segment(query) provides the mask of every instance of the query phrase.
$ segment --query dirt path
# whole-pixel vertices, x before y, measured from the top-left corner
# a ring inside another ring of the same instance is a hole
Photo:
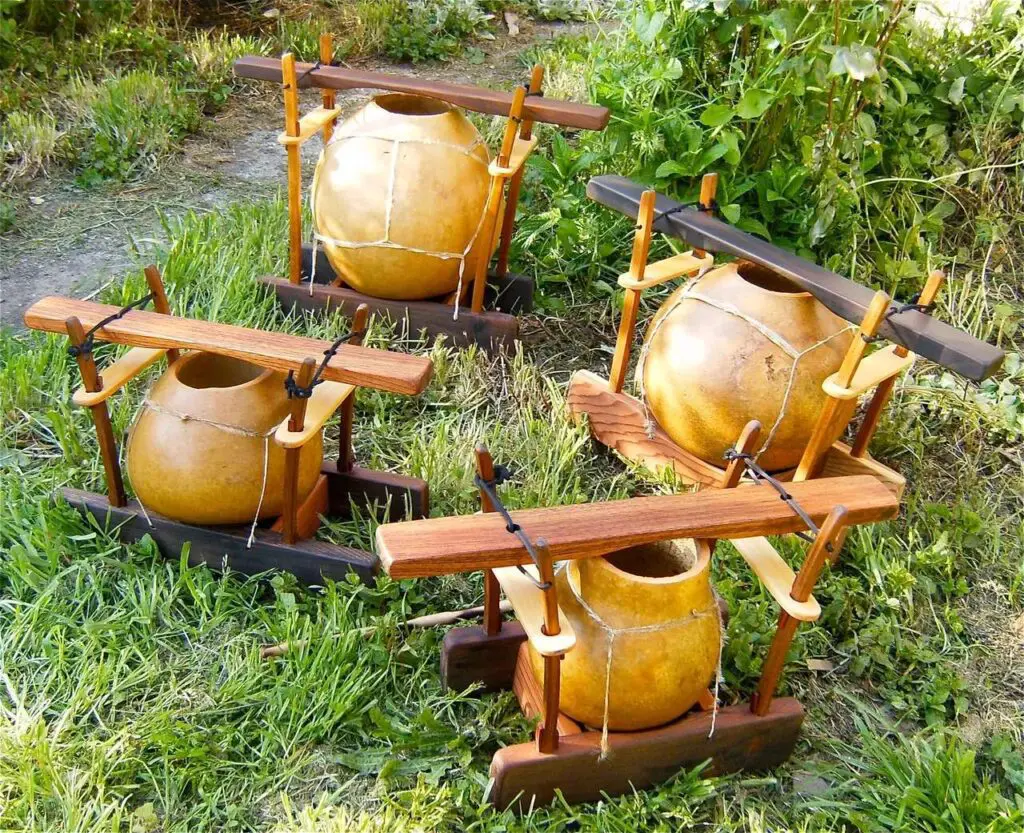
[[[22,329],[21,315],[34,300],[51,293],[87,297],[126,272],[152,261],[156,253],[168,243],[164,222],[190,211],[211,211],[236,201],[266,199],[285,187],[284,156],[275,138],[281,127],[281,105],[274,84],[261,84],[231,99],[223,111],[206,121],[199,132],[185,140],[181,154],[168,160],[146,178],[119,189],[83,189],[76,186],[70,173],[62,171],[34,180],[25,191],[26,203],[14,230],[0,237],[0,325]],[[521,81],[527,72],[518,56],[533,43],[579,27],[538,23],[511,39],[503,31],[495,41],[484,43],[484,62],[465,59],[441,65],[411,66],[372,61],[361,66],[500,88]],[[365,90],[339,94],[339,103],[353,110],[371,94]],[[303,146],[304,166],[312,170],[321,147],[315,140]],[[304,106],[313,106],[318,99],[316,91],[305,91]]]

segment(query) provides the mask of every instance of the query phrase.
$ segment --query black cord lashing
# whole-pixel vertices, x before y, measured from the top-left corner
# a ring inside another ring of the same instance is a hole
[[[734,448],[729,448],[723,456],[726,461],[741,460],[755,481],[767,483],[779,494],[780,498],[798,515],[811,532],[810,535],[803,532],[797,532],[798,537],[812,543],[821,530],[796,499],[791,496],[779,480],[769,474],[759,465],[751,454],[738,451]],[[833,550],[832,542],[826,542],[826,549],[830,554]]]
[[[477,487],[484,492],[493,507],[501,516],[505,522],[507,531],[517,537],[527,551],[536,566],[540,569],[540,560],[534,545],[529,537],[513,519],[498,495],[496,487],[511,479],[511,473],[507,467],[498,464],[494,469],[494,479],[486,480],[478,474],[474,476],[474,482]],[[517,565],[518,570],[531,581],[538,589],[545,591],[551,588],[551,582],[541,582],[524,569],[522,565]]]
[[[68,352],[72,357],[76,357],[92,353],[95,333],[108,324],[121,318],[131,310],[144,306],[153,299],[153,294],[149,293],[144,296],[130,303],[115,313],[108,316],[101,320],[86,332],[82,343],[78,345],[69,345]]]
[[[895,303],[889,308],[884,317],[886,321],[896,316],[909,311],[916,311],[926,315],[930,315],[934,305],[932,304],[923,304],[919,303],[920,293],[915,293],[907,303]],[[871,336],[861,333],[862,337],[866,343],[875,343],[886,339],[885,337],[877,334]]]
[[[322,61],[318,60],[296,77],[296,86],[300,87],[303,80],[313,72],[322,68]]]
[[[335,356],[341,345],[350,342],[354,339],[362,338],[368,330],[364,329],[353,331],[335,340],[329,348],[323,352],[324,357],[314,373],[308,385],[304,386],[299,385],[295,379],[293,369],[289,371],[284,383],[288,398],[307,399],[311,397],[315,387],[323,381],[321,377],[330,360]]]
[[[710,204],[705,204],[699,201],[679,204],[671,208],[657,213],[652,222],[652,230],[658,222],[674,214],[680,213],[685,210],[693,209],[701,213],[706,213],[716,217],[720,216],[718,200],[712,199]],[[638,231],[641,227],[639,224],[636,227]]]

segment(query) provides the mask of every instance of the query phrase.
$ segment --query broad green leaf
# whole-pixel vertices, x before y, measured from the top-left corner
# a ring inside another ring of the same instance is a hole
[[[697,166],[698,171],[704,171],[714,162],[721,158],[728,152],[729,148],[723,143],[719,142],[703,151],[697,161]]]
[[[734,117],[734,111],[730,106],[725,104],[712,104],[704,110],[700,117],[700,121],[707,126],[712,127],[718,127],[727,123]]]
[[[732,203],[723,206],[719,206],[719,210],[723,217],[730,223],[735,224],[740,220],[741,214],[741,206],[736,203]]]
[[[758,118],[769,108],[772,102],[772,95],[765,91],[753,89],[748,89],[743,95],[736,109],[736,113],[740,118],[747,119]]]
[[[960,76],[951,83],[947,96],[947,100],[952,104],[957,105],[962,102],[964,95],[965,76]]]
[[[674,160],[670,160],[660,164],[655,173],[656,178],[666,178],[674,176],[688,176],[692,175],[692,166],[688,166]]]
[[[663,27],[668,16],[663,12],[657,11],[648,18],[645,14],[638,14],[634,28],[638,38],[645,43],[652,43],[657,37]]]

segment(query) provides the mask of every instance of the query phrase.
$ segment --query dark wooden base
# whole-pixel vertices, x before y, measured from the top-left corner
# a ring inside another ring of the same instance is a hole
[[[656,424],[653,438],[647,435],[645,410],[641,402],[625,393],[614,393],[609,388],[608,381],[589,371],[577,371],[571,379],[567,399],[571,413],[576,420],[587,419],[592,436],[630,462],[639,463],[654,472],[669,468],[683,481],[701,486],[718,486],[723,482],[725,469],[714,466],[679,446]],[[836,442],[827,454],[821,477],[872,475],[886,485],[899,499],[907,484],[903,476],[870,457],[853,458],[846,443]],[[795,469],[774,474],[780,481],[792,480]]]
[[[284,543],[279,532],[258,527],[251,547],[247,546],[249,528],[241,526],[210,527],[185,524],[148,511],[149,520],[136,500],[123,507],[110,506],[106,496],[66,487],[60,491],[67,502],[124,541],[131,542],[149,534],[165,557],[178,558],[187,543],[189,547],[188,563],[206,564],[216,571],[225,568],[247,575],[276,569],[290,572],[306,584],[320,584],[326,579],[341,580],[354,571],[365,583],[371,583],[380,567],[376,554],[309,538],[290,545]],[[338,472],[334,463],[325,463],[321,470],[327,481],[327,504],[329,517],[350,517],[352,506],[378,505],[381,509],[390,498],[387,520],[405,518],[407,510],[415,519],[429,514],[428,484],[419,479],[355,468],[348,472]]]
[[[534,741],[502,748],[494,755],[489,772],[493,780],[489,799],[498,808],[514,807],[519,810],[548,805],[555,797],[556,789],[570,803],[600,800],[606,794],[612,796],[645,788],[672,778],[683,768],[694,767],[710,759],[708,775],[720,775],[743,770],[767,770],[782,764],[793,753],[804,715],[803,706],[793,698],[775,698],[766,716],[753,715],[747,702],[718,709],[713,736],[709,738],[713,713],[696,711],[667,726],[641,732],[610,732],[608,753],[602,760],[600,731],[589,731],[561,736],[555,753],[540,753]]]
[[[454,628],[445,635],[441,651],[441,676],[444,686],[450,690],[460,692],[477,683],[481,684],[480,693],[512,689],[519,648],[527,638],[519,622],[505,622],[497,635],[489,637],[480,626]]]
[[[337,310],[350,317],[361,303],[368,305],[371,313],[387,317],[399,325],[402,336],[415,337],[425,331],[428,337],[444,335],[456,346],[478,345],[488,350],[504,349],[511,346],[518,336],[519,324],[516,315],[533,310],[533,281],[522,275],[489,276],[485,300],[485,312],[472,313],[466,305],[460,305],[458,321],[453,320],[454,308],[442,299],[431,299],[423,301],[398,301],[371,297],[344,286],[333,285],[337,277],[322,248],[318,252],[315,279],[311,294],[308,278],[312,257],[311,245],[307,244],[303,247],[302,271],[303,279],[300,284],[292,284],[287,279],[269,276],[258,280],[273,290],[285,309],[315,312]]]

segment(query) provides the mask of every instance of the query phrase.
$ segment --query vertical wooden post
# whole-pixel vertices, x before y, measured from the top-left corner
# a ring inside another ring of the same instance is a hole
[[[752,454],[761,434],[762,426],[759,420],[750,420],[745,426],[740,435],[734,448],[740,454]],[[740,457],[729,461],[721,481],[720,487],[725,489],[737,487],[746,469],[744,462]]]
[[[297,486],[301,447],[285,449],[284,496],[282,517],[283,521],[283,539],[286,544],[294,544],[298,539],[297,515],[298,505]],[[288,429],[293,432],[303,431],[308,399],[296,397],[291,400],[291,408]],[[296,377],[297,386],[304,387],[309,385],[315,372],[317,362],[312,358],[305,358]]]
[[[471,306],[472,312],[482,312],[489,262],[490,244],[493,238],[504,185],[504,177],[496,176],[491,179],[489,192],[485,206],[485,217],[480,229],[477,243],[480,253],[475,266]],[[496,161],[497,167],[507,167],[521,120],[526,91],[523,87],[516,87],[501,146]]]
[[[718,174],[714,172],[703,175],[702,179],[699,197],[699,204],[702,210],[710,210],[715,200],[718,186]],[[701,258],[705,257],[707,253],[704,249],[694,248],[693,253],[696,257]]]
[[[321,33],[319,40],[319,60],[322,65],[329,66],[333,64],[334,55],[333,46],[333,39],[331,33]],[[330,110],[336,106],[336,91],[329,88],[321,88],[322,102],[323,109]],[[335,124],[334,120],[324,123],[323,132],[323,140],[325,145],[330,141]]]
[[[503,277],[507,274],[509,253],[510,246],[525,167],[515,173],[510,182],[501,227],[501,234],[496,267],[495,271],[497,276]],[[541,93],[544,74],[544,67],[540,64],[535,64],[532,70],[529,84],[528,95],[537,95]],[[533,121],[528,118],[524,118],[521,124],[519,135],[522,140],[528,140],[532,137]]]
[[[154,310],[158,313],[166,315],[172,314],[160,273],[158,269],[153,263],[144,268],[145,277],[150,291],[153,297]],[[172,364],[179,358],[179,351],[175,349],[168,349],[166,353],[168,364]]]
[[[804,602],[809,598],[827,557],[829,545],[835,548],[845,528],[847,509],[838,504],[826,519],[808,552],[792,586],[790,596],[797,601]],[[799,622],[784,611],[780,615],[777,630],[764,663],[758,689],[751,701],[751,712],[762,717],[768,712],[783,670],[787,653]]]
[[[98,444],[104,469],[109,504],[116,507],[124,507],[127,503],[113,430],[105,401],[89,407],[97,435]],[[78,353],[75,358],[86,390],[90,392],[99,391],[102,387],[102,381],[97,371],[92,352]],[[78,317],[68,317],[65,324],[70,343],[76,347],[81,347],[85,341],[85,331]]]
[[[613,359],[609,377],[609,390],[614,393],[621,392],[628,367],[642,290],[636,289],[626,289]],[[643,280],[648,258],[652,231],[654,207],[657,195],[655,191],[649,190],[642,193],[638,211],[637,226],[634,237],[629,274],[635,281]]]
[[[483,619],[485,633],[489,636],[496,636],[501,631],[500,593],[500,586],[491,569],[484,569],[484,612]],[[481,479],[487,481],[494,481],[494,471],[493,460],[486,446],[481,442],[475,449],[476,465],[478,474]],[[487,513],[494,512],[495,508],[484,490],[480,488],[481,511]]]
[[[340,408],[339,437],[339,449],[338,470],[344,472],[350,472],[354,465],[353,430],[355,399],[355,390],[345,401]],[[369,317],[369,306],[364,303],[358,306],[351,320],[352,332],[356,333],[366,329]],[[365,337],[365,334],[353,338],[349,343],[355,345],[361,345]]]
[[[851,449],[851,456],[861,458],[867,455],[869,446],[876,430],[882,413],[893,391],[897,381],[897,377],[891,377],[882,381],[876,388],[868,407]],[[919,303],[928,306],[932,305],[945,280],[944,272],[936,270],[931,272],[919,298]],[[895,350],[896,355],[903,357],[909,352],[905,347],[897,346]]]
[[[852,415],[856,402],[852,400],[840,400],[829,396],[816,423],[792,481],[797,482],[817,477],[820,473],[830,446]],[[837,373],[837,384],[843,387],[849,386],[863,357],[869,339],[875,335],[889,308],[890,296],[880,290],[875,295]]]
[[[301,252],[302,234],[301,211],[301,145],[296,141],[286,145],[288,190],[289,234],[289,279],[292,284],[299,284],[301,277]],[[289,52],[282,55],[282,68],[285,114],[285,133],[291,137],[299,137],[299,97],[294,55]]]
[[[558,722],[560,699],[560,666],[562,655],[544,656],[544,707],[543,722],[537,734],[538,750],[542,753],[552,753],[557,750],[559,741],[558,730]],[[538,539],[536,543],[539,579],[550,586],[544,591],[545,609],[545,620],[542,630],[546,635],[555,636],[560,633],[560,624],[558,614],[557,594],[554,585],[554,573],[551,555],[546,543],[543,539]]]

